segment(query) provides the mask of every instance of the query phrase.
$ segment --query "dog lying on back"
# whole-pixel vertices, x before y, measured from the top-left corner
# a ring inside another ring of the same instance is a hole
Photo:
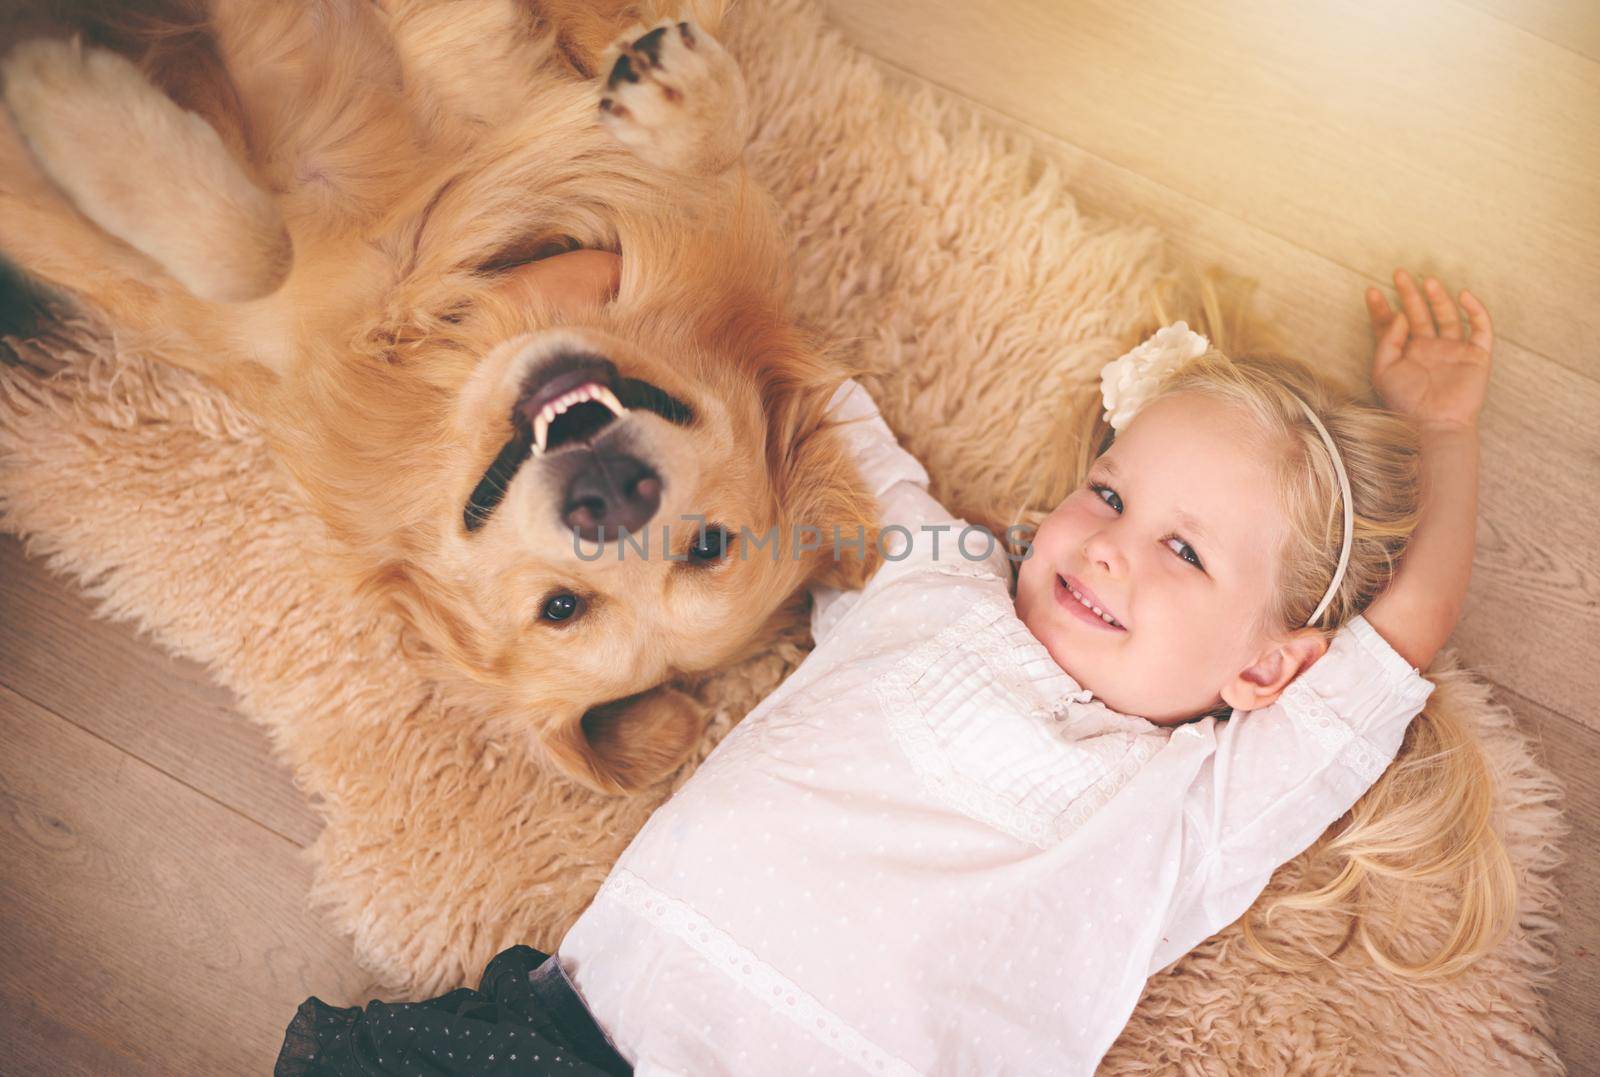
[[[751,119],[737,68],[713,37],[719,12],[643,12],[612,0],[485,0],[473,3],[215,0],[209,3],[70,5],[2,14],[4,110],[0,110],[0,251],[29,276],[95,310],[128,345],[211,378],[259,420],[279,458],[330,530],[355,585],[397,609],[429,657],[488,717],[491,734],[531,736],[564,774],[599,792],[637,791],[675,770],[703,733],[705,714],[668,680],[732,662],[762,645],[776,614],[811,580],[856,587],[868,571],[865,547],[807,549],[805,527],[855,536],[874,510],[824,410],[842,376],[787,312],[786,252],[770,202],[751,185],[740,159]],[[558,310],[529,285],[529,264],[578,246],[623,252],[620,292],[604,310]]]

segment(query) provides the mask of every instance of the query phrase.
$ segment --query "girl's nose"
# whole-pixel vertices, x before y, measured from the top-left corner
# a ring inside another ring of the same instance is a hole
[[[1092,533],[1084,542],[1083,553],[1085,560],[1100,567],[1109,577],[1121,579],[1125,574],[1126,562],[1115,538],[1103,529]]]

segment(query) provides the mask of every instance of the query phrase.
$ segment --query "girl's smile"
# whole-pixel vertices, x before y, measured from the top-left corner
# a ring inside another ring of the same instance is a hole
[[[1069,612],[1097,628],[1114,632],[1123,632],[1127,629],[1099,604],[1098,598],[1074,577],[1064,577],[1058,574],[1056,580],[1055,597]]]

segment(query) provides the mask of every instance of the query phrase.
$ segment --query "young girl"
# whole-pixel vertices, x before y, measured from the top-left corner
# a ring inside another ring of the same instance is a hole
[[[1047,513],[1015,571],[1002,548],[989,551],[927,493],[927,473],[899,447],[863,389],[847,382],[834,402],[894,536],[881,568],[861,592],[816,594],[813,654],[736,728],[639,833],[552,958],[522,947],[497,956],[481,986],[426,1003],[337,1010],[310,998],[291,1027],[278,1073],[383,1073],[896,1074],[1090,1074],[1125,1025],[1148,978],[1245,913],[1279,866],[1307,848],[1383,775],[1433,686],[1419,675],[1452,631],[1465,589],[1474,545],[1478,414],[1486,389],[1492,336],[1488,312],[1465,291],[1466,326],[1436,280],[1423,293],[1397,272],[1402,311],[1368,293],[1377,344],[1371,380],[1389,411],[1341,398],[1294,362],[1227,357],[1178,322],[1104,370],[1105,419],[1085,441],[1088,474]]]

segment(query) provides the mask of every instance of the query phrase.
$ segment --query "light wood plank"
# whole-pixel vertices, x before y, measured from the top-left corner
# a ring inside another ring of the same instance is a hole
[[[1482,424],[1483,447],[1478,550],[1466,609],[1451,644],[1473,670],[1600,732],[1600,665],[1592,661],[1589,641],[1600,637],[1600,578],[1591,565],[1600,528],[1600,426],[1600,382],[1567,369],[1508,341],[1501,341]],[[1257,311],[1292,341],[1305,341],[1304,354],[1347,378],[1365,377],[1372,347],[1360,295],[1374,280],[1001,114],[983,108],[992,122],[1029,140],[1061,175],[1087,215],[1155,224],[1187,258],[1259,280]],[[920,76],[885,68],[896,82],[918,81]]]
[[[1471,285],[1496,314],[1504,336],[1574,370],[1585,371],[1600,342],[1600,100],[1600,65],[1450,0],[1354,0],[1285,5],[1272,0],[1014,0],[980,6],[961,0],[825,0],[830,15],[857,45],[907,71],[975,99],[1093,154],[1372,279],[1384,279],[1397,263]]]
[[[1600,860],[1593,851],[1600,848],[1600,734],[1502,688],[1496,692],[1537,744],[1536,757],[1556,774],[1565,787],[1564,812],[1571,829],[1563,844],[1568,859],[1554,874],[1562,899],[1561,928],[1557,938],[1558,975],[1551,987],[1551,1016],[1556,1026],[1556,1050],[1573,1075],[1600,1073],[1600,1011],[1593,1001],[1600,996]]]
[[[0,1047],[0,1073],[256,1074],[268,1071],[296,1005],[309,993],[334,998],[360,997],[370,980],[353,965],[347,943],[304,909],[311,868],[296,845],[184,786],[8,689],[0,688],[0,806],[0,888],[6,913],[0,920],[0,1002],[8,1016]]]
[[[232,694],[212,683],[201,666],[166,655],[128,626],[94,619],[92,604],[67,581],[49,574],[40,561],[26,559],[16,538],[0,535],[0,683],[50,709],[145,762],[302,845],[309,845],[320,829],[320,820],[294,784],[288,769],[274,758],[265,732],[235,712]]]
[[[1487,12],[1508,23],[1560,47],[1568,49],[1592,60],[1600,61],[1600,5],[1588,0],[1459,0],[1472,7]]]

